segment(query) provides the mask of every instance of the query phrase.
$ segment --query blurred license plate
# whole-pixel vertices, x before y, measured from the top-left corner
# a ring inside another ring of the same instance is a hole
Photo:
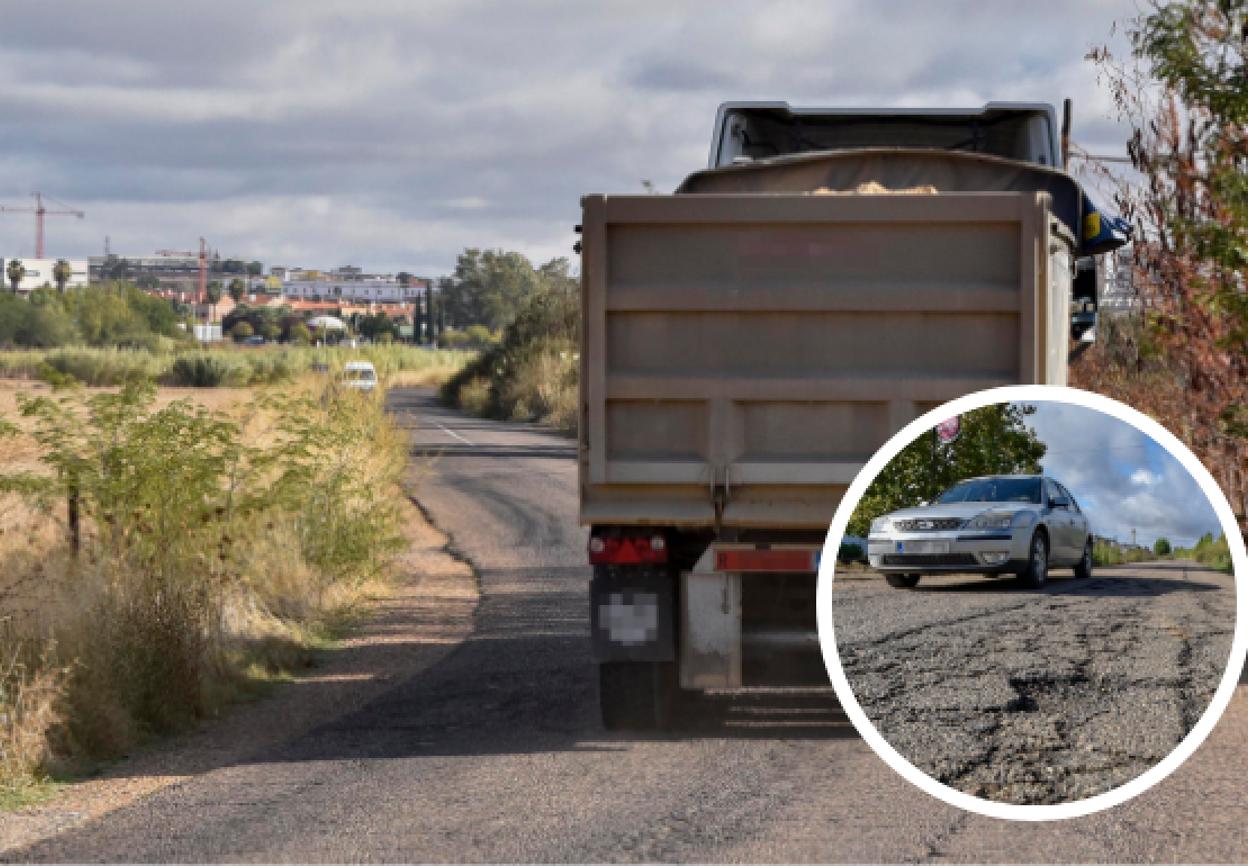
[[[897,542],[897,553],[918,554],[941,554],[949,552],[949,541],[913,541],[911,542]]]

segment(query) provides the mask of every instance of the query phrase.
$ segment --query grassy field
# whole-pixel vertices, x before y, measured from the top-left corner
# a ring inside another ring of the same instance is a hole
[[[42,350],[0,350],[0,378],[57,382],[69,379],[94,387],[112,387],[137,379],[151,380],[165,386],[234,387],[289,382],[314,369],[338,370],[350,359],[370,360],[386,384],[438,385],[475,356],[472,352],[426,348],[395,344],[357,347],[268,346],[243,348],[227,344],[210,349],[175,352],[77,347]]]
[[[392,562],[403,546],[398,524],[407,441],[383,410],[381,397],[340,390],[322,373],[301,373],[275,384],[208,388],[154,387],[145,375],[119,387],[57,389],[42,381],[0,380],[0,563],[0,807],[21,805],[48,793],[50,780],[86,770],[152,736],[179,729],[287,676],[333,638],[392,575]],[[370,356],[390,383],[438,384],[462,358],[458,354],[379,351]],[[340,366],[347,354],[314,355],[297,353],[293,364]],[[69,502],[78,501],[80,549],[75,554]]]

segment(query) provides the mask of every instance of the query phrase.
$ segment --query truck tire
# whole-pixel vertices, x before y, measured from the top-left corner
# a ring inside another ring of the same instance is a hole
[[[919,582],[921,575],[917,574],[885,574],[886,582],[892,587],[897,588],[914,588]]]
[[[1044,532],[1038,530],[1033,536],[1030,544],[1027,565],[1018,575],[1021,583],[1027,588],[1036,589],[1042,588],[1047,580],[1049,553],[1048,540]]]
[[[627,730],[646,731],[665,729],[669,724],[677,687],[676,667],[674,662],[604,662],[599,665],[599,693],[601,714],[604,727],[608,730],[619,731]]]

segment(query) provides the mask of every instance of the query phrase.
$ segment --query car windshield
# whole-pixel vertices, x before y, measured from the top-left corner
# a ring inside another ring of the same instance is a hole
[[[934,502],[943,504],[965,502],[1012,502],[1041,504],[1041,483],[1039,478],[986,478],[963,482],[952,487],[939,495]]]
[[[345,371],[345,377],[349,380],[374,380],[374,371],[367,369],[349,369]]]

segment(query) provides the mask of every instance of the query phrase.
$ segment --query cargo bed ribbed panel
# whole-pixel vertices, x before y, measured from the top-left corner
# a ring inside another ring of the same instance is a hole
[[[583,522],[710,526],[715,521],[714,489],[721,488],[722,525],[825,529],[845,488],[865,461],[894,431],[932,406],[984,387],[1029,382],[1064,384],[1071,245],[1067,234],[1054,228],[1044,193],[963,193],[931,195],[836,195],[772,194],[588,197],[584,201],[581,493]]]

